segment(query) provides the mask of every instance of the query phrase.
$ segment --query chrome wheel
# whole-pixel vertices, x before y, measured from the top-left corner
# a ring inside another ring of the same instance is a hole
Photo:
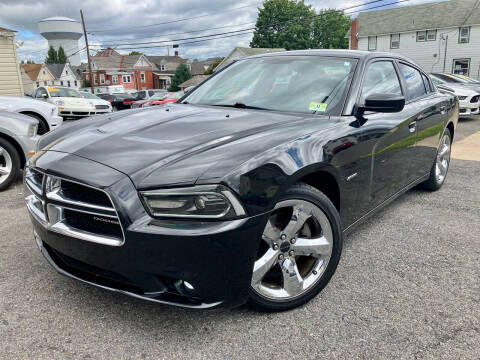
[[[12,159],[10,155],[7,151],[7,150],[0,146],[0,184],[4,183],[10,175],[12,171]]]
[[[278,301],[289,301],[304,294],[318,283],[325,271],[332,254],[333,242],[332,228],[326,215],[320,208],[312,203],[302,200],[286,200],[278,203],[268,221],[263,234],[258,256],[254,266],[251,287],[257,294],[268,299]]]
[[[450,136],[448,134],[444,134],[442,138],[441,142],[437,156],[435,168],[435,173],[436,179],[439,184],[443,183],[447,174],[448,169],[450,160],[451,144]]]

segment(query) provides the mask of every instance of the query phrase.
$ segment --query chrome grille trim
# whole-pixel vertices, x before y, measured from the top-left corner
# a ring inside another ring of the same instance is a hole
[[[125,241],[125,233],[121,222],[110,195],[104,190],[79,182],[57,176],[49,175],[41,171],[26,167],[25,184],[28,190],[33,193],[25,198],[27,208],[34,219],[41,224],[44,228],[53,232],[86,241],[109,246],[122,246]],[[115,219],[121,231],[122,237],[99,234],[76,228],[68,224],[64,216],[64,210]],[[108,207],[70,199],[61,192],[61,186],[53,191],[47,192],[48,183],[53,180],[58,180],[72,183],[104,193],[112,206]],[[42,183],[40,187],[33,181],[27,175],[33,171],[42,174]],[[43,213],[36,206],[40,201]]]

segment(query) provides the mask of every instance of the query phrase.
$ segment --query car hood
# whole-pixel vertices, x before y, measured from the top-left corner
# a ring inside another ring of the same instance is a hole
[[[457,96],[470,96],[480,94],[480,86],[471,86],[468,84],[463,84],[450,83],[443,85],[453,90]]]
[[[63,106],[74,106],[87,107],[91,107],[90,101],[91,100],[82,98],[66,97],[52,97],[51,100],[54,103],[59,100],[63,101],[65,105]]]
[[[171,104],[166,106],[118,112],[114,114],[85,119],[63,128],[42,139],[41,148],[47,146],[48,150],[70,153],[98,162],[118,170],[130,176],[137,187],[146,188],[163,184],[194,183],[208,168],[225,161],[237,166],[253,155],[295,136],[293,127],[305,134],[308,127],[299,125],[306,115],[254,110],[206,107],[180,104]],[[256,138],[249,145],[248,138]],[[205,156],[209,152],[216,155]],[[240,152],[242,146],[244,157]],[[316,116],[315,122],[320,118]]]

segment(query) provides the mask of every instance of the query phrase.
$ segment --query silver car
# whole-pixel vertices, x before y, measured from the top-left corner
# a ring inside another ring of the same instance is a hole
[[[29,157],[34,155],[34,151],[36,143],[39,137],[37,134],[39,121],[32,117],[13,112],[0,111],[0,191],[5,190],[18,178],[20,171],[24,166]]]

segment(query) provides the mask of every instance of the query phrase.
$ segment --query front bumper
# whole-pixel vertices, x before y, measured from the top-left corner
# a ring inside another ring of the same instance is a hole
[[[471,103],[471,97],[470,97],[465,100],[460,100],[459,103],[459,114],[462,115],[475,115],[480,113],[480,102],[477,102]]]
[[[60,116],[54,115],[49,119],[50,121],[50,126],[51,130],[55,129],[59,127],[63,124],[63,118]]]
[[[63,117],[83,117],[92,116],[96,114],[96,112],[95,108],[85,108],[79,107],[81,108],[73,107],[64,107],[63,109],[59,109],[59,115]]]
[[[107,192],[115,206],[124,234],[124,242],[112,246],[81,239],[69,232],[60,231],[50,224],[48,217],[43,220],[38,217],[33,209],[29,207],[37,243],[49,263],[60,273],[97,286],[147,300],[173,305],[202,309],[220,306],[235,306],[244,303],[247,299],[254,263],[267,215],[223,222],[175,221],[153,220],[144,210],[136,190],[128,177],[102,165],[71,155],[67,156],[56,154],[51,157],[52,165],[61,155],[76,163],[76,169],[89,165],[103,168],[96,171],[78,171],[78,174],[93,173],[98,178],[114,180],[112,184],[93,184],[95,177],[78,180]],[[43,170],[47,173],[68,177],[55,169]],[[99,176],[98,171],[111,172],[110,176]],[[180,286],[185,282],[192,285],[193,290]],[[42,198],[43,206],[48,207],[50,200]],[[41,158],[33,161],[42,166]]]

